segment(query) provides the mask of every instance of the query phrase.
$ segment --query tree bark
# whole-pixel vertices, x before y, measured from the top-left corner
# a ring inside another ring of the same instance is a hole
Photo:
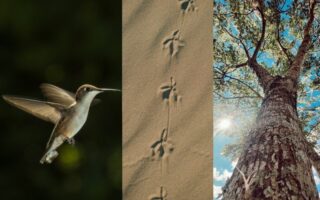
[[[227,182],[223,189],[223,199],[226,200],[253,200],[258,199],[275,200],[277,199],[282,200],[286,199],[295,200],[306,199],[311,200],[315,200],[319,199],[317,190],[312,172],[312,162],[309,158],[310,152],[310,148],[300,126],[296,108],[297,98],[297,84],[290,77],[286,78],[278,76],[273,78],[266,88],[264,99],[256,120],[256,124],[250,132],[243,152],[231,177]]]
[[[248,62],[249,67],[253,70],[256,75],[258,79],[258,81],[261,87],[263,88],[264,92],[267,90],[269,84],[273,78],[270,74],[264,67],[259,64],[258,63],[256,60],[250,59]]]

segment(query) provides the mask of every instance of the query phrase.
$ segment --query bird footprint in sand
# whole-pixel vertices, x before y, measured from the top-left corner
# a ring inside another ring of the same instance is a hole
[[[154,194],[149,197],[149,200],[167,200],[167,192],[164,187],[161,186],[157,192],[157,194]]]
[[[180,4],[180,7],[183,13],[189,12],[190,11],[194,11],[198,10],[198,7],[196,7],[195,2],[195,0],[179,0]]]
[[[171,81],[160,86],[160,93],[162,94],[162,98],[164,101],[168,101],[170,103],[178,103],[176,102],[181,101],[182,97],[177,93],[176,85],[177,85],[174,79],[171,76],[170,80]]]
[[[168,132],[166,128],[164,128],[160,136],[159,140],[158,140],[151,145],[151,154],[152,158],[157,158],[159,159],[163,157],[163,156],[172,152],[174,148],[172,144],[168,140]]]
[[[175,57],[178,53],[181,47],[185,46],[184,45],[183,41],[180,38],[180,32],[181,31],[177,30],[173,32],[172,35],[165,39],[162,44],[164,49],[168,49],[169,50],[169,54],[171,57]]]

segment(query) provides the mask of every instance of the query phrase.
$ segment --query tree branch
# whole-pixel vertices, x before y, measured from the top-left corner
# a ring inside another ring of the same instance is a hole
[[[241,63],[237,65],[236,65],[233,67],[237,69],[238,68],[240,68],[247,65],[248,63],[246,61],[245,63]]]
[[[265,91],[269,81],[273,79],[272,75],[267,71],[264,67],[257,63],[257,61],[253,60],[249,60],[248,64],[250,68],[254,71],[258,78],[259,83],[263,88]]]
[[[231,37],[234,38],[234,39],[239,41],[243,47],[245,51],[245,53],[248,59],[250,59],[250,55],[248,49],[242,40],[242,39],[237,37],[228,31],[226,28],[222,27],[227,34]]]
[[[246,46],[241,39],[237,37],[231,33],[225,28],[223,27],[224,30],[233,38],[239,41],[242,45],[244,49],[248,59],[249,60],[245,63],[249,65],[249,66],[255,73],[258,77],[260,85],[264,88],[267,84],[268,81],[271,80],[272,77],[266,69],[257,63],[255,59],[252,58],[254,57],[250,57],[249,52]],[[263,32],[263,39],[264,41],[264,36],[265,34]],[[243,64],[240,64],[240,66],[244,66]],[[255,52],[257,49],[256,47]],[[262,45],[262,42],[261,43]]]
[[[231,65],[225,66],[223,67],[227,68],[226,73],[231,73],[227,71],[231,68],[236,70],[237,69],[245,66],[249,63],[248,62],[244,62],[244,63],[237,64],[235,65]],[[235,70],[231,71],[232,72]]]
[[[266,85],[267,85],[268,81],[272,79],[272,77],[266,69],[262,66],[258,64],[256,60],[257,56],[258,53],[265,39],[266,25],[266,19],[264,13],[264,7],[263,2],[262,0],[258,0],[259,5],[254,9],[260,13],[262,21],[262,27],[261,36],[257,44],[252,57],[251,57],[248,49],[242,40],[242,39],[237,37],[228,31],[227,29],[223,27],[224,30],[233,38],[239,41],[243,47],[245,52],[248,59],[248,64],[249,66],[254,72],[258,77],[260,85],[265,89]]]
[[[231,73],[235,71],[239,68],[246,66],[248,63],[249,62],[243,62],[245,63],[241,63],[233,66],[225,66],[227,67],[226,74]],[[229,71],[227,71],[231,68],[233,70]]]
[[[266,19],[264,13],[264,7],[263,0],[257,0],[258,5],[255,9],[260,13],[262,22],[262,26],[261,35],[259,40],[256,46],[253,54],[251,58],[249,58],[248,64],[250,68],[254,71],[258,78],[259,82],[259,83],[263,88],[265,91],[268,82],[272,79],[272,77],[270,73],[262,66],[257,62],[257,56],[263,43],[265,39],[266,25]]]
[[[292,53],[288,52],[288,49],[284,47],[282,43],[281,44],[280,31],[280,27],[279,29],[280,25],[280,20],[279,18],[277,21],[277,41],[281,49],[286,56],[290,64],[291,64],[292,60],[291,59],[291,54]],[[278,17],[280,18],[280,16]]]
[[[216,13],[212,14],[215,16],[224,15],[250,15],[254,10],[253,9],[245,13],[236,12],[222,13],[214,14]]]
[[[304,36],[301,44],[299,48],[298,49],[297,55],[295,56],[294,60],[287,73],[288,74],[285,75],[293,80],[297,81],[300,74],[300,71],[305,60],[305,57],[308,51],[309,46],[311,42],[311,36],[310,32],[312,28],[312,24],[314,20],[315,17],[314,12],[316,4],[316,0],[310,0],[311,2],[310,12],[310,16],[306,25],[304,29]]]
[[[257,95],[258,98],[263,98],[258,92],[249,85],[241,80],[230,76],[229,75],[225,75],[225,77],[229,78],[238,82],[242,84],[248,88]]]
[[[264,13],[264,7],[263,2],[262,0],[258,0],[259,6],[258,5],[257,9],[259,12],[261,16],[262,24],[262,29],[260,38],[257,44],[254,52],[252,58],[254,60],[256,60],[257,56],[258,53],[261,47],[263,42],[264,42],[264,40],[266,29],[266,21]]]
[[[233,80],[234,80],[248,88],[250,90],[257,95],[256,98],[264,98],[258,93],[260,92],[258,92],[253,88],[249,85],[243,81],[239,79],[233,77],[225,74],[226,73],[223,73],[216,69],[216,71],[222,75],[223,75],[223,79],[225,77],[230,79]]]
[[[215,94],[222,98],[226,100],[238,99],[251,98],[261,98],[257,96],[232,96],[228,97],[224,96],[223,95],[219,93],[214,91]]]

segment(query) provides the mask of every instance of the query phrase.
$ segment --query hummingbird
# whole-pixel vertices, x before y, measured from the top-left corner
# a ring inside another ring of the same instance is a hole
[[[10,104],[45,121],[53,123],[54,127],[46,146],[46,151],[40,161],[41,164],[47,163],[50,164],[58,155],[57,148],[63,144],[66,140],[70,145],[75,143],[74,137],[80,130],[86,122],[88,115],[90,106],[99,100],[95,98],[97,94],[107,91],[122,91],[117,89],[99,88],[89,84],[84,84],[78,88],[75,94],[51,84],[44,83],[39,86],[43,94],[47,97],[47,101],[42,101],[7,95],[2,96],[5,101]]]

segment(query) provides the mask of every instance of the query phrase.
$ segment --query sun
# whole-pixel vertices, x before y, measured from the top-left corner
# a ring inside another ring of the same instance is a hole
[[[226,130],[226,129],[230,128],[231,124],[232,124],[230,119],[226,118],[224,119],[223,119],[219,122],[218,127],[218,128],[222,130]]]

